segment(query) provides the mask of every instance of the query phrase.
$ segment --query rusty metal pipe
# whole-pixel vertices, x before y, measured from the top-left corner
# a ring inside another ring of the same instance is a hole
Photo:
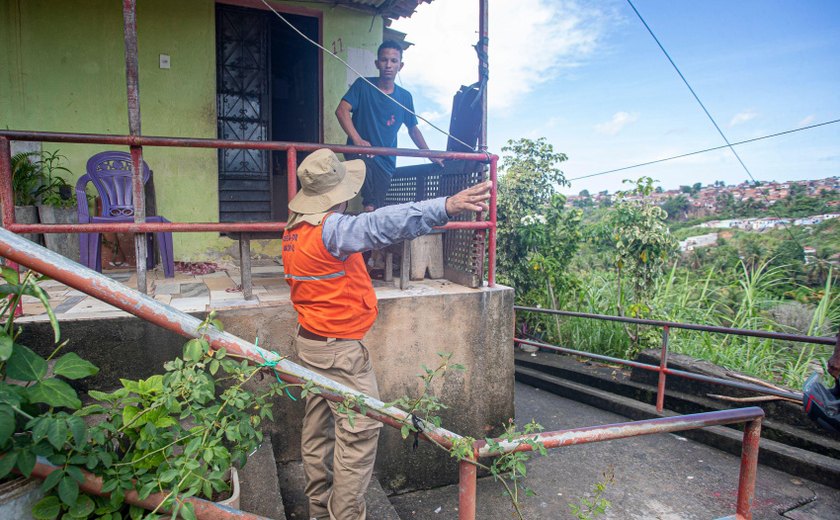
[[[488,287],[495,287],[496,261],[497,233],[497,200],[498,180],[497,169],[498,157],[493,156],[490,165],[490,179],[492,183],[492,187],[490,195],[489,216],[489,220],[492,225],[489,229],[488,256]]]
[[[297,167],[297,149],[291,146],[287,151],[287,198],[289,202],[293,199],[297,192],[297,177],[296,173]]]
[[[560,315],[561,316],[603,320],[663,327],[667,326],[671,328],[737,335],[770,339],[835,346],[836,337],[824,337],[753,330],[675,322],[616,316],[537,308],[533,307],[515,306],[516,310]]]
[[[458,520],[475,520],[476,510],[477,467],[468,460],[461,460],[459,463],[459,503]]]
[[[16,233],[73,233],[106,232],[141,233],[171,231],[169,232],[280,232],[286,227],[286,222],[251,222],[229,223],[179,223],[175,222],[163,223],[143,223],[139,224],[127,223],[64,224],[12,224],[5,228]],[[434,228],[443,230],[456,229],[483,230],[492,228],[492,223],[487,221],[473,222],[454,221]]]
[[[344,394],[358,397],[367,409],[365,415],[397,428],[411,420],[407,413],[397,408],[387,406],[382,402],[298,365],[274,353],[260,348],[229,333],[212,328],[199,329],[201,320],[126,287],[113,280],[19,236],[5,229],[0,229],[0,255],[145,320],[186,337],[205,337],[214,349],[224,347],[231,354],[242,357],[256,364],[276,361],[275,371],[281,379],[294,385],[309,380],[323,388],[331,388],[335,391],[324,390],[322,394],[325,398],[338,402],[344,401]],[[448,448],[460,435],[426,423],[423,435]]]
[[[539,442],[546,448],[551,448],[611,440],[644,435],[675,432],[712,426],[754,421],[764,417],[764,411],[758,407],[743,408],[629,422],[571,429],[520,436],[512,439],[494,439],[499,443],[500,451],[490,449],[484,440],[476,441],[475,446],[479,457],[495,456],[504,453],[534,450],[530,445],[521,443],[525,440],[533,440]],[[754,444],[757,446],[757,437]]]
[[[762,417],[758,417],[746,424],[743,436],[742,449],[736,512],[736,519],[751,520],[752,516],[751,508],[754,497],[757,468]]]
[[[197,518],[201,520],[224,520],[228,519],[247,520],[270,520],[265,517],[239,510],[196,497],[190,497],[183,500],[193,505]],[[167,493],[158,492],[150,495],[145,499],[140,499],[136,490],[130,490],[125,493],[125,502],[152,511],[167,497]],[[102,492],[103,480],[99,477],[83,470],[84,480],[79,486],[81,491],[87,494],[106,497],[110,496],[110,493]],[[42,457],[38,457],[31,476],[42,480],[55,471],[63,469],[62,467],[54,465]]]
[[[244,141],[198,138],[183,138],[156,136],[137,136],[110,134],[95,134],[6,130],[0,130],[0,137],[23,141],[39,141],[59,143],[73,143],[102,144],[122,146],[149,146],[172,147],[237,149],[272,150],[286,150],[293,148],[299,152],[309,152],[324,148],[330,149],[337,153],[367,154],[397,156],[468,160],[489,163],[495,155],[491,153],[439,151],[431,150],[373,147],[361,147],[349,145],[275,141]]]
[[[141,119],[139,89],[139,75],[136,12],[136,0],[123,0],[125,62],[126,68],[126,86],[129,132],[132,137],[141,136]],[[145,195],[143,177],[143,151],[141,145],[131,145],[130,150],[132,169],[132,202],[134,209],[134,224],[145,223],[146,217]],[[136,259],[137,286],[139,291],[145,294],[147,290],[146,270],[147,248],[147,242],[144,234],[136,233],[134,236]]]
[[[768,387],[747,383],[708,376],[676,369],[665,368],[664,373],[668,375],[673,375],[689,379],[722,385],[765,394],[788,398],[801,401],[802,394],[797,392],[778,390]],[[519,343],[531,345],[555,351],[578,356],[601,360],[610,363],[620,364],[639,369],[658,372],[662,370],[659,366],[597,354],[547,344],[530,340],[526,340],[519,338],[514,338],[514,343]]]
[[[666,380],[669,332],[670,328],[666,326],[667,327],[663,327],[663,332],[658,380],[657,392],[656,409],[661,414],[664,408],[665,388]]]
[[[14,209],[15,203],[13,189],[13,173],[11,163],[11,152],[9,139],[5,137],[0,137],[0,206],[2,206],[2,222],[3,226],[7,227],[15,223]]]

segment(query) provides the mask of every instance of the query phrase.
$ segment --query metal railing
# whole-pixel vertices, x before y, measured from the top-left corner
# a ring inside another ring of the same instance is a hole
[[[285,228],[286,222],[181,222],[151,223],[143,222],[67,224],[21,224],[15,222],[11,159],[10,140],[128,146],[133,149],[145,146],[228,149],[278,150],[287,152],[288,186],[289,201],[295,196],[297,187],[297,151],[308,152],[327,147],[337,153],[347,153],[466,160],[489,164],[489,177],[493,183],[487,221],[479,213],[476,221],[454,221],[438,228],[445,230],[471,230],[488,234],[488,286],[495,287],[497,165],[498,156],[487,153],[457,152],[353,146],[312,143],[268,141],[232,141],[215,139],[93,134],[0,130],[0,202],[4,227],[16,233],[66,233],[115,232],[132,233],[169,232],[280,232]],[[145,260],[137,258],[138,271],[145,269]],[[138,283],[138,287],[145,288],[145,284]]]
[[[201,320],[126,287],[111,279],[71,261],[9,231],[0,229],[0,255],[110,304],[149,322],[187,337],[205,337],[214,349],[225,348],[228,352],[245,358],[256,364],[262,364],[266,361],[276,362],[273,368],[279,378],[289,383],[300,384],[310,381],[324,389],[320,395],[333,401],[344,402],[346,394],[354,397],[365,406],[365,415],[398,429],[405,424],[413,424],[412,417],[405,412],[329,379],[231,334],[214,328],[201,328]],[[551,448],[651,434],[681,431],[723,424],[746,423],[743,441],[736,511],[736,518],[750,520],[755,484],[761,423],[764,414],[760,408],[752,407],[675,417],[549,432],[519,438],[536,440]],[[473,459],[464,459],[459,464],[459,520],[475,520],[477,475],[475,460],[500,454],[491,450],[485,440],[473,443]],[[423,422],[422,437],[446,448],[462,438],[459,434]],[[501,452],[529,450],[531,446],[512,440],[497,439]]]
[[[825,337],[764,331],[646,319],[615,316],[521,306],[514,306],[515,312],[531,312],[578,318],[637,324],[662,328],[662,340],[659,366],[549,344],[524,338],[514,338],[514,343],[528,345],[568,354],[590,358],[658,373],[656,408],[661,413],[664,407],[666,377],[670,375],[708,383],[718,384],[734,388],[801,401],[803,393],[716,377],[676,369],[668,368],[670,329],[680,329],[723,334],[833,346],[840,345],[840,334],[836,337]]]

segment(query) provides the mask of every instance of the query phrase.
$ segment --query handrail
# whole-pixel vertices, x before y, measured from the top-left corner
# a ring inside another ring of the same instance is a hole
[[[564,353],[632,367],[659,373],[656,408],[660,413],[664,408],[666,375],[671,375],[789,399],[797,401],[802,401],[803,393],[716,377],[680,370],[668,368],[667,363],[669,348],[670,329],[675,328],[715,333],[826,345],[836,345],[840,340],[840,335],[836,338],[783,333],[697,324],[635,318],[520,306],[514,306],[514,311],[533,312],[571,317],[640,324],[663,328],[660,363],[655,365],[577,350],[522,338],[514,338],[514,343],[529,345]]]
[[[310,381],[323,390],[321,396],[342,403],[347,395],[353,396],[367,408],[363,414],[398,429],[414,418],[405,412],[307,369],[231,334],[214,328],[202,328],[201,320],[151,298],[4,229],[0,229],[0,256],[36,271],[147,321],[187,337],[204,337],[214,349],[223,348],[254,363],[277,362],[271,367],[284,382],[299,384]],[[648,434],[670,432],[736,422],[747,422],[743,439],[736,517],[749,520],[755,485],[762,412],[758,407],[741,409],[551,432],[535,435],[548,448]],[[473,443],[474,458],[461,460],[459,464],[459,520],[475,520],[476,476],[475,458],[492,455],[484,440]],[[421,437],[447,448],[463,438],[455,432],[423,422]],[[518,451],[526,449],[521,445],[503,443],[503,451]],[[227,517],[224,511],[217,509],[209,513]]]
[[[2,208],[2,220],[5,228],[16,233],[88,233],[117,232],[132,233],[169,232],[238,232],[242,233],[279,232],[286,228],[286,222],[237,222],[233,223],[195,222],[169,222],[151,223],[143,222],[64,224],[20,224],[15,222],[9,140],[118,145],[129,146],[134,150],[147,146],[223,149],[287,150],[288,192],[290,201],[295,194],[297,187],[297,152],[327,148],[339,153],[345,153],[467,160],[489,164],[489,176],[493,183],[490,202],[489,220],[463,221],[454,221],[435,228],[443,230],[466,230],[483,231],[488,234],[488,286],[495,287],[496,239],[496,201],[498,156],[485,152],[458,152],[377,147],[364,147],[330,144],[275,141],[233,141],[218,139],[106,134],[0,130],[0,204]],[[145,273],[145,263],[138,259],[138,271]]]
[[[514,311],[520,311],[544,313],[570,317],[575,317],[639,324],[660,327],[665,327],[725,334],[755,337],[769,339],[799,342],[834,346],[838,341],[837,337],[813,336],[765,331],[750,329],[745,329],[667,321],[597,314],[522,306],[514,306]]]

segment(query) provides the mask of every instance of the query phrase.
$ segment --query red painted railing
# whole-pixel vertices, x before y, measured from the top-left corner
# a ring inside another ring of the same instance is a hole
[[[345,400],[344,394],[357,396],[366,409],[357,411],[397,429],[413,419],[408,413],[331,380],[267,351],[261,351],[253,344],[224,331],[202,328],[199,319],[132,290],[115,281],[5,230],[0,229],[0,256],[35,270],[71,287],[97,298],[149,322],[188,337],[205,337],[214,349],[223,348],[255,363],[263,363],[267,358],[278,363],[273,368],[281,379],[290,383],[312,382],[320,387],[330,389],[321,393],[325,398],[341,402]],[[725,424],[746,423],[738,484],[736,518],[747,520],[752,518],[751,507],[754,494],[761,423],[764,414],[760,408],[753,407],[674,417],[549,432],[522,437],[540,442],[548,449],[650,434],[674,432]],[[473,443],[473,459],[461,461],[459,471],[459,520],[474,520],[476,509],[476,469],[474,460],[499,454],[491,451],[484,440]],[[420,436],[426,440],[433,439],[435,444],[448,448],[463,437],[456,433],[428,424]],[[514,440],[496,439],[502,452],[530,450],[530,446]],[[235,517],[208,505],[210,518]],[[97,493],[95,486],[89,492]]]
[[[840,346],[840,334],[836,337],[823,337],[705,325],[595,314],[520,306],[514,306],[515,312],[535,312],[570,317],[638,324],[662,328],[661,356],[659,365],[648,364],[549,344],[525,338],[514,338],[514,344],[528,345],[549,350],[632,367],[659,373],[656,407],[659,412],[663,410],[666,391],[666,377],[670,375],[710,383],[801,401],[802,393],[777,388],[709,376],[686,371],[668,368],[669,341],[671,328],[769,339],[832,346]]]
[[[216,139],[186,138],[100,134],[87,134],[0,130],[0,202],[4,227],[16,233],[67,233],[110,232],[136,233],[159,232],[280,232],[285,228],[286,222],[246,222],[224,223],[219,222],[119,223],[73,224],[20,224],[15,222],[9,140],[113,145],[118,146],[130,146],[132,150],[146,146],[204,148],[278,150],[287,152],[288,184],[289,201],[297,193],[297,151],[308,152],[327,147],[337,153],[348,153],[467,160],[489,164],[489,177],[493,183],[488,221],[451,222],[439,228],[445,230],[464,229],[488,233],[488,286],[495,286],[497,156],[492,154],[370,147],[308,143],[269,141],[231,141]],[[138,258],[138,268],[146,264]]]

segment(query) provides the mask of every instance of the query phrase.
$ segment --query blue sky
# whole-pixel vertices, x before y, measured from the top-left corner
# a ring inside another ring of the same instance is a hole
[[[545,137],[570,159],[562,165],[567,179],[725,144],[625,0],[579,1],[529,0],[490,0],[490,93],[489,146],[497,154],[508,139]],[[635,5],[732,143],[840,117],[840,0],[634,0]],[[477,2],[473,0],[439,0],[420,6],[413,17],[394,24],[415,46],[406,51],[398,83],[413,92],[416,110],[439,126],[447,129],[452,96],[460,85],[475,82],[477,62],[471,46],[477,39]],[[840,123],[739,147],[738,152],[757,180],[784,180],[840,176]],[[564,193],[621,189],[623,179],[649,175],[667,189],[697,182],[708,184],[720,179],[733,184],[749,178],[729,150],[724,150],[573,182]],[[432,149],[445,149],[445,137],[423,123],[421,127]],[[412,147],[408,136],[401,136],[400,146]]]

